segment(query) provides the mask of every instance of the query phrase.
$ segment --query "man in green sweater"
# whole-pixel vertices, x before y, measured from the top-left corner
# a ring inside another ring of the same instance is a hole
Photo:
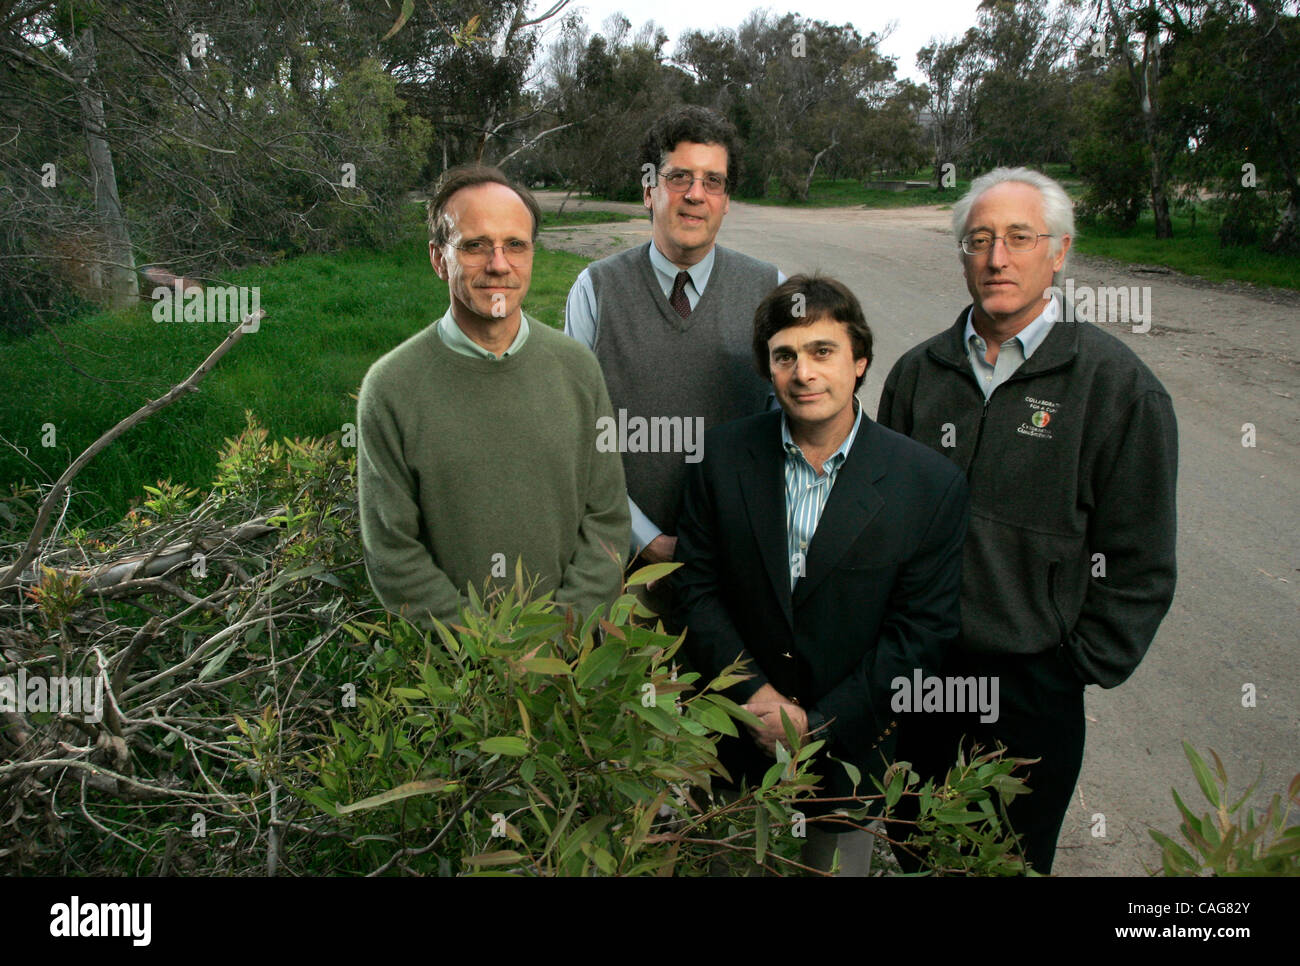
[[[520,307],[529,287],[540,213],[533,196],[493,168],[470,166],[446,172],[429,207],[430,258],[437,275],[448,283],[451,305],[442,318],[393,349],[371,367],[362,383],[358,406],[358,479],[365,565],[372,585],[386,607],[419,623],[454,620],[467,601],[466,586],[499,588],[510,584],[518,558],[540,589],[584,615],[617,597],[631,528],[620,454],[597,450],[599,420],[614,415],[596,358],[589,349],[525,315]]]

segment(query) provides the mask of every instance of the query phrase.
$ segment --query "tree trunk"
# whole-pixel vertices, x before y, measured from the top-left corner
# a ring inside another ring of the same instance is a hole
[[[1288,201],[1279,223],[1271,239],[1264,247],[1266,251],[1282,253],[1293,253],[1300,250],[1300,181],[1281,132],[1277,127],[1274,114],[1274,140],[1277,145],[1276,155],[1287,192]]]
[[[1288,203],[1276,230],[1268,243],[1264,246],[1266,251],[1281,253],[1290,253],[1300,250],[1300,186],[1293,183],[1290,193]]]
[[[110,307],[117,308],[138,302],[138,285],[131,241],[119,198],[111,149],[104,135],[106,130],[103,100],[91,85],[96,69],[96,51],[93,29],[85,28],[72,48],[72,74],[78,83],[76,93],[86,139],[91,181],[103,244],[102,248],[93,255],[91,283],[99,289]]]
[[[1111,24],[1115,31],[1117,48],[1121,52],[1136,94],[1143,125],[1144,139],[1150,155],[1150,196],[1157,238],[1164,239],[1172,238],[1173,234],[1165,183],[1165,173],[1159,140],[1158,122],[1159,116],[1158,91],[1160,68],[1160,20],[1155,14],[1154,0],[1148,4],[1149,15],[1143,28],[1141,63],[1137,62],[1129,47],[1129,37],[1127,25],[1115,8],[1114,0],[1107,0]]]
[[[1157,127],[1158,111],[1157,97],[1160,72],[1160,42],[1157,26],[1154,35],[1147,34],[1145,41],[1149,51],[1142,75],[1141,103],[1148,145],[1151,155],[1151,197],[1156,239],[1173,239],[1173,232],[1168,200],[1165,188],[1165,174]]]
[[[1173,239],[1173,232],[1169,204],[1164,181],[1163,167],[1155,147],[1152,143],[1151,182],[1151,201],[1155,224],[1155,235],[1157,239]]]
[[[837,146],[839,140],[832,134],[832,140],[830,144],[815,154],[805,179],[803,188],[802,199],[806,200],[809,196],[811,185],[813,179],[817,168],[823,156]]]

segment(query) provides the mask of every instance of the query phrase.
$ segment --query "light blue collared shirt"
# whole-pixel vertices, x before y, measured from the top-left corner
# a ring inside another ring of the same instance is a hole
[[[509,347],[499,357],[476,343],[458,326],[450,308],[439,321],[437,331],[442,342],[454,351],[467,356],[501,361],[517,353],[526,342],[529,332],[529,322],[527,316],[521,310],[519,331]]]
[[[716,247],[711,247],[705,257],[684,271],[688,273],[689,279],[684,289],[692,311],[697,306],[710,277],[715,260]],[[680,269],[658,250],[653,241],[649,247],[649,258],[661,288],[666,297],[670,297]]]
[[[785,465],[785,505],[791,588],[795,586],[797,579],[805,574],[808,550],[839,471],[848,456],[861,423],[862,409],[855,396],[853,402],[856,414],[852,428],[840,446],[823,464],[820,476],[793,440],[784,413],[781,419],[781,441],[786,454]]]
[[[596,298],[589,270],[583,269],[570,291],[566,303],[564,333],[595,351],[598,323]],[[705,257],[686,270],[691,277],[684,290],[692,310],[697,306],[707,286],[715,260],[716,247],[711,247]],[[629,497],[633,539],[632,558],[662,532]],[[670,297],[679,268],[660,252],[652,240],[647,247],[650,261],[665,297]],[[786,276],[778,270],[778,285],[786,280]],[[769,407],[776,408],[775,398],[769,400]]]
[[[564,332],[594,351],[598,321],[596,311],[596,298],[589,270],[583,269],[569,293],[566,304]],[[709,280],[715,260],[716,248],[712,246],[705,257],[686,270],[690,279],[684,291],[692,310],[698,305]],[[677,273],[681,270],[663,255],[652,241],[648,246],[649,258],[657,279],[665,297],[670,297]],[[784,276],[779,274],[779,281],[784,281]]]
[[[1001,344],[994,364],[990,365],[985,358],[987,343],[975,330],[973,324],[973,306],[968,312],[964,335],[964,339],[973,373],[986,401],[995,389],[1003,383],[1028,359],[1044,340],[1054,324],[1060,317],[1060,305],[1054,296],[1038,316],[1014,336]]]

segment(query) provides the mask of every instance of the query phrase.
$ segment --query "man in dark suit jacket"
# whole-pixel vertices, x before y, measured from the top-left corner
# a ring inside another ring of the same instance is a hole
[[[688,629],[685,649],[693,667],[708,682],[737,657],[747,658],[752,677],[726,692],[760,718],[763,727],[722,743],[719,756],[733,778],[756,784],[771,764],[776,741],[784,741],[782,711],[801,734],[828,739],[827,752],[879,777],[893,757],[900,716],[891,712],[894,681],[938,670],[945,647],[958,635],[960,570],[967,515],[967,489],[964,476],[941,455],[866,418],[855,396],[871,359],[871,334],[855,296],[835,279],[799,275],[772,290],[756,311],[753,344],[757,368],[773,385],[782,409],[734,421],[706,433],[703,461],[690,469],[678,534],[677,617]],[[845,871],[869,869],[871,835],[819,834],[811,824],[804,857],[826,869],[837,844],[844,855]],[[854,795],[846,769],[833,762],[823,762],[824,796]]]

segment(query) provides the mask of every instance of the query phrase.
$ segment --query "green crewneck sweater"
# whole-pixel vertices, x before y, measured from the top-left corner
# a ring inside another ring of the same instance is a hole
[[[386,608],[424,624],[430,614],[444,621],[456,619],[467,584],[505,586],[513,580],[515,561],[521,557],[527,575],[540,577],[540,592],[555,591],[555,599],[584,613],[618,596],[630,525],[620,453],[597,451],[597,420],[614,414],[597,361],[588,348],[535,321],[520,352],[499,361],[458,355],[440,340],[435,323],[378,359],[363,380],[358,403],[358,480],[365,565],[372,585]]]

